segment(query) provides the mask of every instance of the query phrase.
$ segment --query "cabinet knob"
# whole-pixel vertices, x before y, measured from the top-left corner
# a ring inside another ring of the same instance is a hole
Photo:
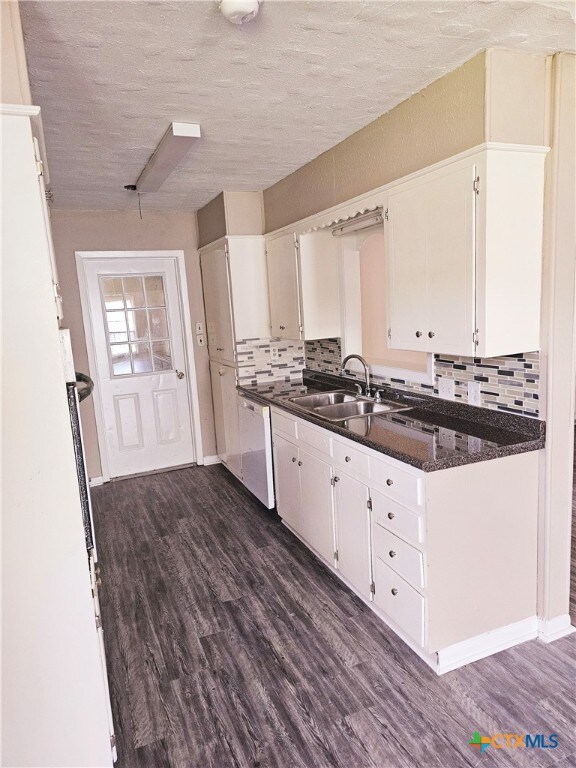
[[[398,589],[396,588],[392,588],[391,590],[391,594],[394,596],[396,596],[398,593]]]
[[[298,465],[299,467],[302,466],[303,462],[302,461],[298,461]]]
[[[393,484],[393,480],[389,478],[386,481],[387,486],[392,486]]]
[[[422,332],[420,331],[416,331],[415,334],[417,338],[420,338],[422,336]]]
[[[428,337],[431,338],[432,338],[436,335],[435,334],[433,331],[429,331],[428,333]]]
[[[176,370],[175,372],[178,379],[180,379],[180,380],[184,378],[184,372]]]
[[[285,330],[285,326],[283,325],[281,325],[279,326],[280,330]]]
[[[393,512],[389,512],[387,515],[388,519],[392,520],[393,518],[394,520],[395,514]]]
[[[389,551],[389,556],[392,558],[396,556],[396,552],[392,550]]]
[[[297,461],[298,460],[294,457],[293,456],[292,461],[293,463]]]
[[[216,350],[220,352],[224,351],[224,348],[217,347]]]
[[[340,478],[336,476],[334,478],[334,483],[336,483],[340,481]]]
[[[346,462],[350,462],[351,461],[351,457],[350,456],[346,456],[345,459]]]

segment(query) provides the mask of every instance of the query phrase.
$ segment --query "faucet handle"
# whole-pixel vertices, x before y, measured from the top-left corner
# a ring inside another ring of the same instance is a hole
[[[357,390],[357,393],[361,395],[363,394],[363,389],[362,384],[358,382],[354,382],[355,385]]]
[[[384,393],[384,390],[376,387],[374,395],[375,401],[376,403],[380,403],[382,401],[382,397]]]

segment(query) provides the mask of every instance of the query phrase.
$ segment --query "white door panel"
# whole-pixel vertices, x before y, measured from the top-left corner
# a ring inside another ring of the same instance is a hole
[[[300,328],[299,294],[298,274],[294,235],[290,233],[268,241],[266,247],[270,304],[271,336],[289,339],[300,339],[301,335]]]
[[[187,379],[181,308],[175,260],[169,258],[117,257],[112,258],[90,259],[84,264],[97,369],[95,377],[101,399],[110,473],[111,478],[191,463],[195,460]]]

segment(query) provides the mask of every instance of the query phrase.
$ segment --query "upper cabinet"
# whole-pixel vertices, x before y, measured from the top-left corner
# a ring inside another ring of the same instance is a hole
[[[212,359],[224,362],[235,362],[235,342],[250,338],[267,338],[270,333],[270,322],[266,273],[266,256],[263,236],[230,236],[201,250],[201,267],[209,354]]]
[[[396,185],[388,191],[386,228],[388,271],[389,335],[391,348],[468,356],[491,357],[538,349],[542,243],[544,167],[545,149],[538,147],[502,148],[485,149],[464,158],[450,162]]]
[[[271,335],[288,339],[320,339],[340,336],[339,265],[339,245],[329,231],[318,231],[296,236],[291,232],[268,240],[266,244],[271,322]]]

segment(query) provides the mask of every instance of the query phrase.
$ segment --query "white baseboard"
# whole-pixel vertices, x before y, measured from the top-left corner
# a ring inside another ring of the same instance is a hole
[[[99,475],[99,477],[90,478],[89,482],[89,486],[92,487],[103,485],[105,481],[103,477]]]
[[[571,619],[569,614],[564,614],[551,619],[544,619],[540,618],[538,621],[538,637],[542,642],[549,643],[568,635],[576,631],[576,627],[571,625]]]
[[[205,465],[212,465],[222,463],[220,457],[216,455],[213,455],[209,456],[204,456],[203,463]]]
[[[455,644],[437,652],[438,662],[436,672],[440,675],[463,666],[467,664],[535,638],[538,636],[538,617],[531,617],[520,621],[479,635]]]

